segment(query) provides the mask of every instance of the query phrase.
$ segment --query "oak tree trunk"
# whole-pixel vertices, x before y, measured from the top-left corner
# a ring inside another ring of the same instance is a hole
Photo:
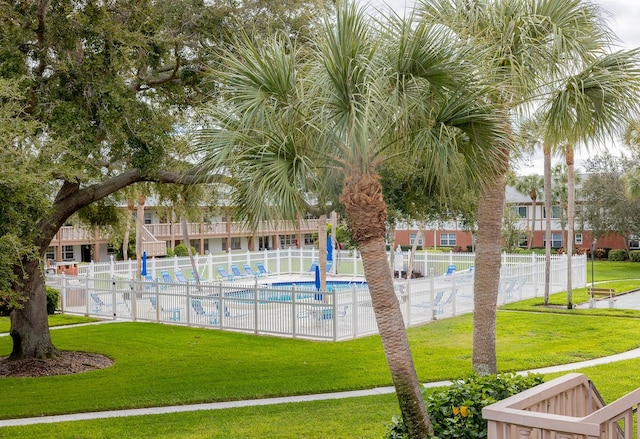
[[[10,335],[13,341],[13,349],[10,355],[10,359],[33,358],[48,358],[56,356],[58,353],[53,344],[50,336],[48,324],[45,281],[38,260],[26,262],[25,267],[28,277],[19,288],[26,300],[23,308],[12,311],[11,316],[11,326]]]

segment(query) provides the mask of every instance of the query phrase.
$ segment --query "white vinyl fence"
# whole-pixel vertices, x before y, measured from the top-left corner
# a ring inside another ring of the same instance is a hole
[[[120,320],[161,322],[273,335],[326,340],[344,340],[378,333],[368,288],[362,279],[362,265],[358,255],[344,251],[337,254],[332,269],[337,269],[339,275],[329,275],[327,279],[340,281],[325,291],[319,292],[313,285],[314,276],[308,269],[318,252],[292,249],[239,255],[235,254],[198,258],[197,267],[203,279],[201,283],[176,281],[175,271],[190,273],[191,266],[188,258],[153,259],[146,262],[152,281],[136,280],[137,268],[135,261],[80,265],[79,277],[53,276],[47,277],[47,284],[61,290],[63,312]],[[414,271],[430,275],[407,280],[400,277],[393,282],[407,327],[473,311],[473,255],[462,253],[420,253],[414,263]],[[499,286],[498,305],[542,295],[544,290],[544,257],[534,256],[503,255]],[[248,262],[255,271],[258,260],[273,274],[257,277],[242,276],[232,281],[213,275],[219,265],[229,272],[232,263],[241,268]],[[555,256],[552,261],[551,276],[551,293],[566,290],[566,256]],[[573,261],[573,288],[586,287],[586,256],[574,256]],[[296,284],[292,286],[274,285],[285,278]],[[169,281],[164,281],[160,275],[163,270],[173,275]],[[405,253],[402,260],[405,268],[409,256]],[[450,274],[445,273],[454,264],[456,269]],[[281,256],[277,260],[272,254]]]

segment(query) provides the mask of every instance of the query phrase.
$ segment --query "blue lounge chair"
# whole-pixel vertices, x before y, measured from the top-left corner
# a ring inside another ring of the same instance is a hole
[[[174,274],[174,276],[178,282],[183,283],[189,283],[189,280],[186,279],[181,271],[175,271]]]
[[[451,264],[451,265],[448,266],[447,271],[445,274],[446,276],[450,276],[454,274],[456,270],[456,265]]]
[[[108,302],[103,301],[99,295],[95,293],[90,294],[92,303],[92,312],[103,312],[102,309],[103,307],[107,308],[111,308],[114,316],[116,315],[116,309],[118,305],[124,305],[127,303],[123,301],[117,302],[115,304]],[[108,297],[112,297],[111,293],[107,293]]]
[[[157,283],[157,281],[152,275],[148,274],[143,276],[143,280],[145,283],[145,289],[154,289]]]
[[[159,309],[164,313],[170,315],[169,320],[174,321],[181,321],[181,314],[182,308],[178,307],[172,307],[168,308],[162,307]],[[152,307],[152,311],[157,311],[157,298],[154,296],[150,296],[149,299]]]
[[[217,303],[214,303],[215,309],[211,310],[205,309],[202,304],[202,299],[192,299],[191,302],[194,313],[197,318],[207,318],[210,324],[215,325],[219,324],[219,312],[218,308]]]
[[[259,272],[263,275],[267,275],[272,274],[268,271],[267,271],[263,263],[257,263],[257,267]]]
[[[261,277],[261,273],[259,272],[257,273],[253,271],[249,264],[244,264],[243,267],[247,275],[254,277]]]
[[[333,319],[334,314],[333,313],[333,309],[331,308],[323,308],[317,315],[318,320],[322,321],[323,320],[329,320]],[[343,309],[341,311],[337,311],[336,315],[340,318],[344,318],[347,314],[348,309],[348,305],[344,305]]]
[[[190,269],[190,274],[193,281],[196,281],[196,278],[195,273],[193,269]],[[206,282],[206,278],[203,276],[198,272],[198,277],[200,282]],[[191,280],[190,278],[189,280]]]
[[[313,261],[309,269],[309,272],[315,272],[316,266],[318,266],[318,261]],[[326,272],[330,272],[331,270],[333,261],[327,261],[326,268]]]
[[[233,264],[230,266],[232,273],[232,275],[237,278],[246,277],[246,275],[242,275],[237,265]]]
[[[161,275],[164,283],[173,283],[173,281],[168,271],[161,271]]]
[[[227,280],[232,281],[234,280],[234,276],[227,273],[225,269],[222,267],[217,267],[217,270],[220,276],[221,277]]]

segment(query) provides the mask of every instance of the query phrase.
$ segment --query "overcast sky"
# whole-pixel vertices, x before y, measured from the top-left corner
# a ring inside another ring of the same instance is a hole
[[[603,10],[603,15],[620,40],[619,43],[620,48],[628,49],[640,47],[640,0],[592,0],[592,2],[601,6]],[[407,7],[411,7],[415,4],[415,0],[359,0],[363,3],[368,3],[376,7],[390,6],[400,13]],[[518,174],[525,175],[534,173],[543,174],[542,159],[542,152],[534,158],[533,162],[522,166],[518,170]],[[576,167],[579,168],[582,160],[590,154],[582,150],[578,150],[576,156]],[[613,154],[618,147],[614,145],[610,145],[609,149]],[[553,165],[563,160],[559,158],[553,158]],[[597,153],[591,151],[591,154]],[[600,153],[601,149],[596,152]]]

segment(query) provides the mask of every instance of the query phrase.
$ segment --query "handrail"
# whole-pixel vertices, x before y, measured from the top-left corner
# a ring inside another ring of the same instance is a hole
[[[482,409],[483,416],[488,422],[488,439],[507,439],[512,438],[509,425],[549,432],[580,435],[590,438],[613,439],[621,438],[632,439],[633,431],[633,414],[640,401],[640,389],[635,390],[606,406],[592,384],[584,374],[571,373],[517,394]],[[619,420],[624,420],[624,430],[617,424]]]

